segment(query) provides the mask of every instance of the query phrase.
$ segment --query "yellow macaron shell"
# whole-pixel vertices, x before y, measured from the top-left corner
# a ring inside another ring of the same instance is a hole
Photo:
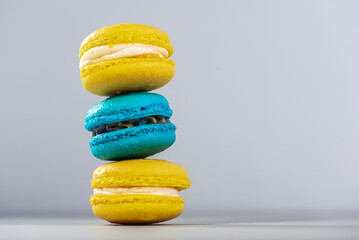
[[[96,169],[93,174],[93,179],[91,183],[91,188],[116,187],[173,187],[179,190],[183,190],[189,188],[191,184],[186,171],[182,166],[164,160],[150,159],[137,159],[135,160],[131,160],[121,161],[105,164]]]
[[[183,212],[184,206],[184,202],[183,198],[177,197],[160,196],[156,195],[130,194],[126,195],[92,195],[90,201],[94,214],[98,217],[111,223],[126,224],[148,224],[160,222],[172,219],[178,216]]]
[[[129,23],[123,23],[104,27],[95,31],[85,38],[81,44],[79,58],[81,59],[82,55],[87,51],[92,48],[105,45],[110,45],[132,43],[137,43],[153,45],[167,49],[169,53],[169,58],[173,53],[173,47],[170,42],[169,38],[166,32],[154,27],[146,25]]]
[[[144,91],[150,91],[161,87],[167,84],[173,77],[175,73],[175,63],[167,58],[133,57],[123,58],[107,60],[81,67],[81,78],[84,88],[91,93],[102,96],[111,96],[127,92]],[[160,47],[168,51],[168,56],[173,55],[173,47],[170,42],[168,35],[163,31],[151,26],[136,24],[118,24],[116,25],[103,27],[89,35],[81,44],[79,57],[81,58],[88,50],[102,46],[106,46],[111,47],[118,44],[142,44]]]
[[[96,169],[93,174],[93,179],[91,183],[92,188],[121,187],[173,187],[180,191],[189,188],[191,183],[184,168],[176,164],[164,160],[148,159],[136,159],[110,163],[101,166]],[[162,195],[140,194],[120,194],[116,195],[99,194],[91,196],[90,201],[93,207],[94,214],[100,218],[113,223],[130,224],[146,224],[159,222],[169,220],[178,216],[182,213],[184,206],[184,200],[180,197],[174,197]]]
[[[161,87],[167,84],[173,77],[175,73],[175,64],[172,60],[164,58],[120,58],[122,59],[107,60],[84,67],[80,73],[82,83],[85,89],[91,93],[102,96],[111,96],[129,92],[146,91],[150,91]]]

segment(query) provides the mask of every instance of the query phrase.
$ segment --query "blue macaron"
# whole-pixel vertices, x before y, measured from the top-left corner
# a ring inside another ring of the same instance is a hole
[[[176,126],[169,121],[172,113],[166,98],[159,94],[142,92],[114,96],[107,99],[94,106],[88,111],[85,121],[85,128],[93,133],[90,142],[91,151],[95,157],[104,160],[119,160],[139,158],[144,158],[163,151],[172,145],[175,141],[175,134]]]

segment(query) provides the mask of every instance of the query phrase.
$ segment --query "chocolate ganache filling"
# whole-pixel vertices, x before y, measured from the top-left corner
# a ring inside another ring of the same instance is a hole
[[[109,132],[132,127],[137,126],[150,124],[161,123],[165,123],[170,122],[169,118],[166,118],[162,116],[157,115],[153,115],[155,116],[152,116],[141,118],[130,120],[120,122],[111,124],[108,124],[102,125],[93,129],[92,132],[91,137],[97,136],[97,135]]]

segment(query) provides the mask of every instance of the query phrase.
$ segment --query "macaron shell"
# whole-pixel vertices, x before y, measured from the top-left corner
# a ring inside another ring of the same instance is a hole
[[[168,101],[162,95],[153,93],[140,92],[138,93],[132,93],[111,97],[97,104],[91,108],[88,112],[86,116],[85,123],[85,127],[88,131],[92,131],[93,128],[106,124],[118,123],[118,122],[140,118],[155,115],[159,115],[168,118],[172,117],[172,111],[169,106]]]
[[[174,197],[154,195],[135,194],[121,195],[91,195],[90,200],[94,214],[98,217],[112,223],[127,224],[150,224],[169,220],[178,216],[183,212],[184,204],[184,200],[179,197]]]
[[[153,45],[164,48],[168,50],[170,57],[173,53],[173,47],[170,42],[169,38],[166,32],[154,27],[146,25],[129,23],[123,23],[110,26],[106,26],[91,33],[81,44],[79,58],[81,58],[84,53],[90,49],[99,46],[106,45],[110,45],[130,43],[137,43]]]
[[[102,96],[111,96],[127,92],[150,91],[161,87],[165,85],[173,78],[175,71],[174,63],[172,60],[164,58],[124,58],[122,59],[117,59],[104,61],[87,66],[82,69],[80,75],[84,88],[91,93]]]
[[[165,160],[149,159],[137,159],[135,160],[128,160],[104,164],[96,169],[93,174],[93,179],[91,183],[91,188],[116,187],[157,187],[173,187],[179,190],[183,190],[189,188],[191,184],[186,171],[183,167],[177,164],[169,162]]]
[[[128,128],[101,134],[90,139],[90,143],[91,151],[95,157],[104,160],[118,160],[138,158],[144,158],[155,154],[165,150],[174,143],[176,138],[175,131],[176,128],[174,124],[170,123],[157,123],[155,124],[145,125]]]

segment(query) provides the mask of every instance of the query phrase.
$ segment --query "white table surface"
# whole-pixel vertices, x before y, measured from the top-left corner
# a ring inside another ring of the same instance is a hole
[[[84,239],[88,240],[97,239],[215,239],[307,239],[334,239],[338,240],[347,239],[359,239],[359,216],[351,214],[328,214],[324,215],[312,214],[252,214],[230,213],[209,213],[203,212],[197,213],[185,214],[174,220],[159,224],[140,226],[127,226],[110,224],[105,221],[100,220],[93,216],[14,216],[4,215],[0,216],[0,240],[23,239],[63,239],[67,240],[76,239]]]

